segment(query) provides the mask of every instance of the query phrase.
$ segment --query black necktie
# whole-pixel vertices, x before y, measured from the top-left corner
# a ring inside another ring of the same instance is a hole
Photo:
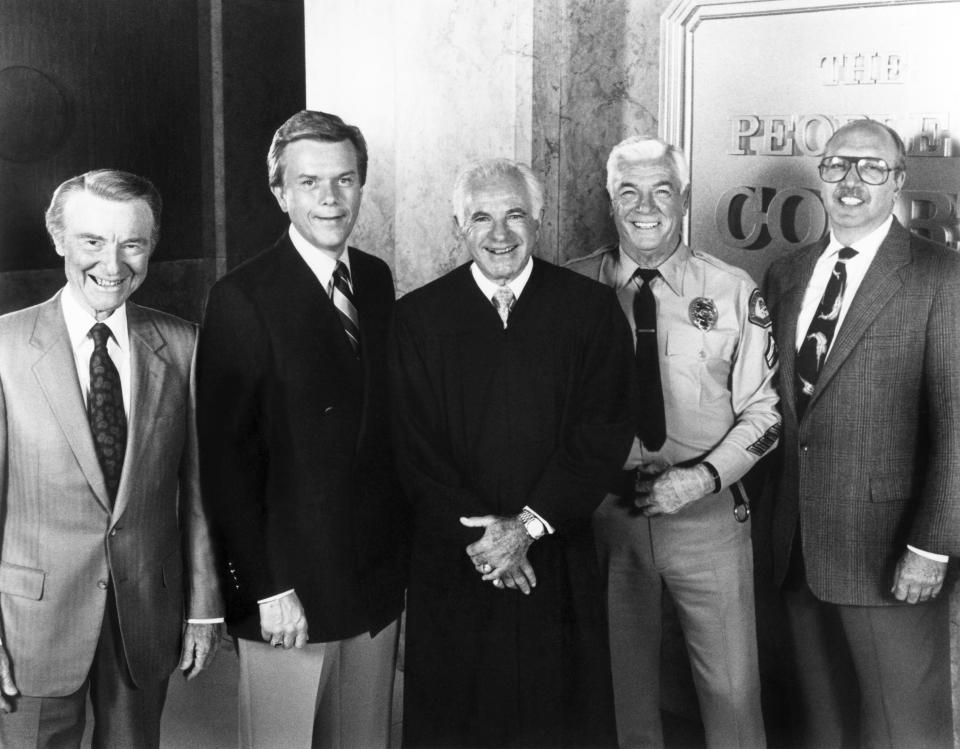
[[[107,342],[111,335],[110,327],[103,323],[96,323],[88,333],[94,342],[94,350],[90,359],[90,378],[88,404],[88,417],[97,457],[103,473],[111,501],[115,500],[121,476],[126,446],[127,426],[119,374],[107,351]]]
[[[653,451],[660,449],[666,440],[663,391],[660,376],[657,330],[656,300],[649,284],[661,274],[655,269],[638,269],[633,276],[638,289],[634,297],[633,309],[636,332],[636,348],[635,353],[640,399],[640,418],[638,435],[646,448]]]
[[[350,281],[349,271],[347,267],[342,261],[338,261],[333,275],[332,300],[335,306],[347,336],[355,354],[359,355],[359,318],[355,304]]]
[[[827,284],[822,298],[801,345],[796,358],[796,399],[798,418],[802,418],[815,386],[833,339],[842,306],[846,277],[845,262],[856,255],[857,251],[849,247],[844,247],[839,252],[838,258]]]

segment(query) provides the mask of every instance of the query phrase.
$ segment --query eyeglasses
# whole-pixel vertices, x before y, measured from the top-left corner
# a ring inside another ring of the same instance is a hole
[[[866,184],[877,186],[884,184],[888,179],[891,172],[901,171],[901,167],[890,167],[884,159],[866,157],[860,158],[837,155],[823,158],[818,166],[820,177],[823,181],[829,183],[837,183],[842,181],[850,171],[851,166],[855,167],[857,175]]]

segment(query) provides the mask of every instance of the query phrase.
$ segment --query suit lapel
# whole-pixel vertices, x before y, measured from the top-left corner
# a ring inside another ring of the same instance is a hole
[[[110,503],[105,481],[95,452],[83,397],[76,372],[76,364],[60,305],[60,294],[40,307],[30,344],[41,350],[43,355],[33,364],[33,372],[70,447],[88,483],[100,504],[109,512]]]
[[[150,432],[161,402],[165,368],[168,364],[157,354],[165,346],[165,341],[144,309],[132,303],[127,303],[130,355],[130,412],[128,422],[128,432],[127,447],[121,479],[113,511],[114,521],[121,517],[129,502],[129,489],[137,466],[143,464],[139,453],[150,444]]]
[[[796,418],[796,393],[795,389],[796,337],[798,320],[804,296],[818,258],[826,246],[826,239],[800,251],[794,263],[787,271],[779,312],[777,344],[780,354],[781,381],[784,385],[781,395],[781,400]]]
[[[832,348],[824,364],[808,407],[812,406],[849,356],[868,328],[893,295],[902,287],[903,281],[897,270],[910,263],[909,233],[898,224],[895,219],[890,231],[881,245],[862,282],[838,331]]]
[[[372,320],[374,316],[369,306],[376,303],[372,298],[364,299],[363,290],[369,288],[364,266],[364,261],[353,248],[347,247],[350,258],[354,297],[357,302],[357,310],[360,332],[360,363],[363,373],[363,392],[361,416],[354,453],[358,453],[367,433],[370,404],[373,372],[371,357],[373,352],[370,337]],[[364,309],[367,313],[365,325]]]

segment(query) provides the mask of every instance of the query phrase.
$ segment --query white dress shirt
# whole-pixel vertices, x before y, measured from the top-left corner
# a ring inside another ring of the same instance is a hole
[[[841,249],[848,246],[857,251],[857,255],[846,261],[846,279],[841,306],[834,337],[827,354],[828,356],[852,302],[871,264],[890,229],[893,219],[892,215],[873,231],[850,245],[845,245],[837,240],[832,231],[827,247],[818,259],[806,290],[797,323],[795,343],[798,352],[823,295]],[[945,563],[949,560],[949,556],[932,553],[907,544],[907,548],[921,556],[940,562]]]
[[[349,254],[345,249],[338,259],[334,259],[327,253],[314,246],[302,236],[295,226],[291,223],[288,234],[294,247],[310,268],[328,294],[332,296],[332,277],[338,260],[344,264],[351,273],[351,288],[352,286],[352,271],[350,267]]]
[[[92,327],[98,322],[91,312],[77,299],[74,291],[69,284],[61,291],[61,307],[75,361],[81,391],[86,405],[89,396],[90,374],[90,359],[94,349],[94,343],[89,334]],[[126,308],[125,303],[102,322],[110,328],[111,335],[107,343],[107,351],[119,374],[125,413],[128,418],[130,414],[130,348]]]
[[[796,349],[798,353],[822,298],[841,249],[848,246],[857,251],[857,255],[845,262],[846,276],[840,314],[837,322],[836,331],[840,329],[852,302],[879,248],[889,231],[893,219],[892,215],[872,232],[849,246],[839,242],[831,231],[829,243],[817,261],[805,292],[797,323],[796,334]],[[831,347],[837,336],[835,332]]]

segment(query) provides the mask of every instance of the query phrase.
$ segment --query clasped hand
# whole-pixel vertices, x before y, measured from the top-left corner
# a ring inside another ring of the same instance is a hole
[[[638,466],[636,479],[634,504],[648,517],[664,514],[674,514],[686,506],[702,498],[711,491],[714,483],[709,471],[704,467],[699,465],[688,468],[668,467],[660,463],[649,463]]]
[[[460,523],[467,527],[484,528],[484,535],[477,541],[466,547],[466,552],[484,581],[491,581],[494,586],[519,590],[527,596],[536,585],[536,577],[533,569],[527,558],[526,553],[532,541],[523,524],[515,517],[500,517],[489,515],[473,517],[460,517]]]

